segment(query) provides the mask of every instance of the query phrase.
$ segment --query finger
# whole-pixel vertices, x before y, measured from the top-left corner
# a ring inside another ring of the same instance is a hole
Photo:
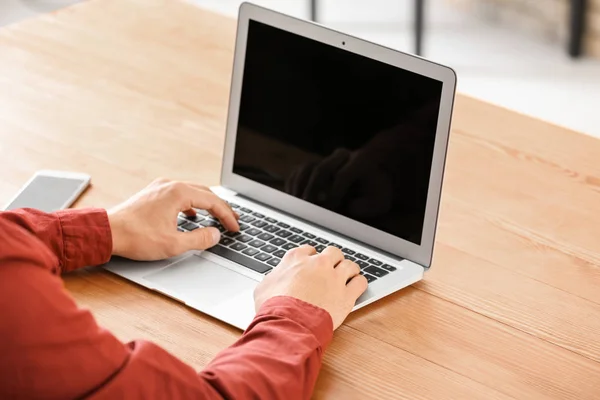
[[[192,250],[204,250],[214,246],[218,243],[221,237],[219,230],[213,227],[203,228],[188,232],[179,232],[176,236],[179,244],[178,246],[179,254]]]
[[[204,185],[199,184],[192,182],[183,182],[188,185],[196,188],[200,190],[202,190],[212,192],[209,187],[208,187]]]
[[[293,249],[286,252],[286,253],[282,260],[282,265],[286,259],[295,259],[312,256],[312,255],[316,254],[316,250],[314,247],[307,245],[303,245],[301,246]]]
[[[355,276],[360,273],[360,267],[355,263],[349,260],[343,260],[335,267],[336,273],[342,277],[344,282],[345,283]]]
[[[338,264],[344,260],[344,256],[340,249],[337,248],[332,246],[329,246],[319,254],[319,257],[327,258],[329,263],[334,267]]]
[[[160,185],[162,185],[170,182],[170,180],[166,178],[160,177],[151,182],[149,186]]]
[[[206,210],[221,221],[225,228],[231,231],[239,231],[239,226],[237,220],[232,210],[226,202],[211,191],[200,190],[183,183],[176,183],[177,189],[180,193],[179,195],[181,199],[180,211],[188,210],[193,207]]]
[[[184,182],[184,183],[197,189],[203,191],[215,194],[214,193],[210,188],[204,185],[199,184],[192,182]],[[239,214],[235,211],[233,209],[230,204],[226,201],[224,201],[226,205],[230,208],[231,212],[233,212],[236,217],[236,220],[240,219],[239,218]]]
[[[346,284],[347,290],[347,294],[352,302],[355,302],[366,290],[368,286],[368,283],[365,277],[361,275],[356,275]]]
[[[196,211],[193,209],[187,209],[189,210],[184,210],[183,212],[186,216],[191,217],[197,216],[196,215]]]

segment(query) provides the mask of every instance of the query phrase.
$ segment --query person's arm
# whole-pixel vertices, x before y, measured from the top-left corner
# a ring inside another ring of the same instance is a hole
[[[159,347],[147,341],[139,341],[123,344],[111,334],[98,326],[89,311],[79,308],[65,290],[61,280],[51,272],[56,270],[58,259],[46,244],[50,243],[59,248],[72,246],[68,239],[73,236],[88,260],[93,259],[89,253],[110,256],[110,230],[101,230],[105,234],[88,235],[88,226],[74,224],[70,236],[62,236],[58,227],[53,235],[47,227],[55,220],[50,216],[38,215],[45,226],[37,227],[29,220],[29,229],[24,229],[4,212],[0,217],[0,231],[2,235],[0,250],[0,308],[3,314],[0,332],[0,352],[2,358],[0,378],[0,398],[77,398],[93,394],[101,398],[273,398],[308,398],[312,392],[320,366],[323,352],[332,337],[332,323],[329,314],[324,310],[290,297],[276,297],[264,303],[253,323],[235,344],[221,353],[199,374],[190,367]],[[106,214],[91,210],[84,220],[92,226],[105,226],[108,222]],[[62,212],[61,219],[76,220],[83,212]],[[34,237],[31,231],[43,231],[46,242]]]
[[[65,290],[58,276],[58,258],[53,250],[31,233],[44,228],[26,229],[14,221],[12,215],[0,214],[0,308],[3,314],[0,329],[0,398],[205,398],[270,398],[301,399],[310,397],[320,368],[323,353],[332,336],[333,328],[338,327],[351,309],[356,299],[366,288],[366,281],[355,264],[343,260],[343,254],[333,247],[316,256],[313,248],[300,248],[288,253],[278,268],[263,280],[256,295],[258,312],[252,324],[235,344],[221,353],[200,373],[154,344],[142,340],[124,344],[97,324],[89,311],[79,308]],[[110,243],[117,243],[118,252],[135,257],[155,258],[165,254],[214,245],[213,229],[207,228],[184,234],[177,232],[171,215],[174,209],[189,212],[191,206],[209,209],[231,230],[237,226],[233,212],[214,196],[203,190],[195,191],[185,185],[160,183],[151,186],[114,211],[108,219],[106,213],[91,213],[90,226],[110,226],[113,240],[87,234],[87,226],[74,224],[73,236],[61,236],[60,231],[49,235],[49,242],[59,247],[69,247],[69,237],[78,238],[83,253],[96,252],[105,259],[111,254]],[[148,242],[163,241],[165,246],[148,247]],[[162,234],[162,224],[172,227],[168,234]],[[131,234],[151,227],[155,230],[136,235]]]
[[[56,259],[55,272],[66,272],[91,265],[98,265],[106,262],[110,256],[110,250],[112,246],[109,222],[104,209],[90,209],[83,209],[59,211],[54,213],[46,213],[33,209],[21,209],[0,213],[0,219],[13,224],[28,232],[38,240],[46,249],[50,250]]]

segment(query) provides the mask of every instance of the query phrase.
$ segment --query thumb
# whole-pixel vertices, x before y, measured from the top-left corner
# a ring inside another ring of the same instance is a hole
[[[197,229],[191,232],[186,232],[181,235],[184,240],[184,246],[186,247],[186,251],[191,250],[204,250],[214,246],[218,243],[221,237],[221,234],[217,228],[211,227]]]

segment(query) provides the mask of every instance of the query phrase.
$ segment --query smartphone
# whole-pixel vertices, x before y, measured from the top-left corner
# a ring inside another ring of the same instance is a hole
[[[72,205],[90,184],[91,177],[87,174],[59,171],[43,170],[35,173],[33,177],[24,185],[13,199],[8,204],[5,208],[6,211],[21,208],[34,208],[46,212],[50,212],[65,209]]]

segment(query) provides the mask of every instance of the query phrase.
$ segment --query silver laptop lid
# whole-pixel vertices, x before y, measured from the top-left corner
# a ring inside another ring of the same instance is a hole
[[[250,4],[244,4],[240,9],[222,173],[222,185],[238,193],[429,268],[431,261],[456,81],[455,73],[449,68]]]

